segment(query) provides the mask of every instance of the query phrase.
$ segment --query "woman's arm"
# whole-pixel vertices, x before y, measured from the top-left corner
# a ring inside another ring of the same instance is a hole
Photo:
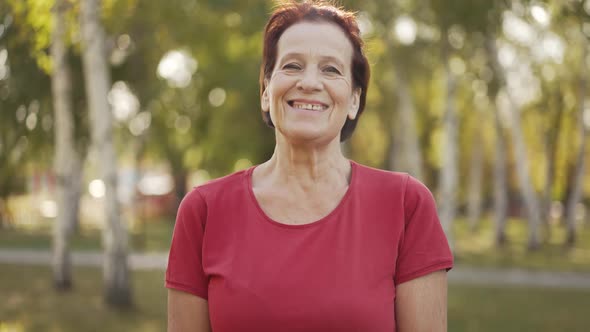
[[[208,301],[192,294],[172,289],[168,289],[168,332],[211,332],[208,308]]]
[[[395,310],[397,329],[398,332],[447,332],[447,275],[446,271],[442,270],[399,284],[396,288],[396,297]]]

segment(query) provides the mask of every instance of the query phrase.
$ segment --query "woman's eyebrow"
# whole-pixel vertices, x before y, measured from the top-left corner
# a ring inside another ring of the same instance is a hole
[[[301,53],[295,52],[291,52],[284,55],[278,60],[283,61],[286,59],[293,58],[302,58],[304,55]]]
[[[334,56],[326,55],[319,56],[323,62],[333,62],[340,66],[340,67],[344,68],[344,64],[342,62],[338,57]],[[281,57],[279,60],[280,60],[280,62],[284,61],[285,59],[294,58],[302,58],[306,55],[305,54],[298,52],[289,52]]]
[[[322,56],[322,58],[324,61],[333,62],[335,63],[342,68],[344,68],[344,65],[340,59],[336,57],[332,56]]]

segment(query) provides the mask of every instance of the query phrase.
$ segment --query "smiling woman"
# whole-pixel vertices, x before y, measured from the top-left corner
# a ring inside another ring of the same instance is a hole
[[[331,73],[333,77],[337,77],[347,80],[351,93],[353,88],[358,93],[357,116],[347,119],[341,131],[340,140],[343,141],[349,138],[356,126],[357,118],[364,110],[370,74],[369,65],[363,51],[363,44],[355,17],[352,13],[341,10],[329,5],[314,5],[312,1],[297,5],[285,5],[274,12],[266,27],[263,54],[260,77],[261,94],[263,105],[263,119],[268,126],[274,127],[271,115],[265,108],[264,101],[264,94],[267,90],[267,86],[281,60],[285,61],[290,56],[300,57],[296,60],[303,61],[307,51],[312,50],[308,57],[322,55],[323,60],[328,60],[337,66],[328,65],[321,69],[326,73]],[[302,72],[305,68],[301,62],[282,64],[292,71]],[[313,27],[317,24],[322,25],[318,30]],[[298,6],[298,10],[293,10],[293,6]],[[286,34],[286,30],[291,30]]]
[[[357,23],[352,13],[315,0],[302,3],[286,3],[274,11],[266,27],[260,79],[262,117],[275,130],[276,144],[274,153],[268,161],[197,187],[185,197],[178,212],[166,275],[166,285],[169,289],[168,314],[170,332],[187,331],[365,331],[446,331],[446,272],[452,267],[453,259],[436,213],[436,207],[430,191],[418,181],[406,174],[373,169],[344,158],[339,143],[350,137],[364,108],[370,73]]]
[[[292,26],[284,32],[278,44],[277,61],[270,78],[264,78],[264,90],[262,94],[262,110],[269,113],[268,118],[276,129],[277,134],[304,141],[324,141],[341,140],[339,134],[346,120],[355,121],[358,112],[361,87],[353,88],[351,67],[352,51],[351,44],[343,31],[333,23],[304,22]]]

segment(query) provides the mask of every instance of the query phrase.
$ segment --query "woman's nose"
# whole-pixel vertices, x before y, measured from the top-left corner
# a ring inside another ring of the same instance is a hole
[[[300,79],[297,83],[297,88],[304,91],[314,91],[321,90],[323,86],[318,72],[314,70],[306,70],[302,75]]]

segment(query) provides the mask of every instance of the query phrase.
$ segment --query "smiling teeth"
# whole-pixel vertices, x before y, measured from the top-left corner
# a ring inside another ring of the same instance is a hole
[[[315,104],[314,104],[295,103],[293,105],[294,108],[303,109],[307,110],[320,111],[324,109],[324,106]]]

